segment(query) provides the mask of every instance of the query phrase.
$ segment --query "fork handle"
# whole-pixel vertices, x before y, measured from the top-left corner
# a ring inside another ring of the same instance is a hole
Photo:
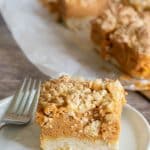
[[[2,129],[6,124],[6,122],[1,122],[0,125],[0,129]]]

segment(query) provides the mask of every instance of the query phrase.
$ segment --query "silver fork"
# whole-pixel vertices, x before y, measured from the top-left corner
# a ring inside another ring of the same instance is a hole
[[[41,81],[34,80],[30,78],[29,79],[25,78],[20,88],[16,93],[4,116],[2,120],[1,119],[0,128],[1,128],[6,125],[10,124],[15,125],[21,125],[28,124],[32,119],[36,110],[37,105],[40,92],[40,89]]]

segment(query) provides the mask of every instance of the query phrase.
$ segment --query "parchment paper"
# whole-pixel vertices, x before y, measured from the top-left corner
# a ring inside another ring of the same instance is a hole
[[[42,5],[38,0],[0,0],[0,9],[3,16],[9,28],[18,44],[29,60],[34,64],[42,71],[46,74],[51,76],[55,76],[60,73],[67,73],[71,75],[84,76],[88,78],[103,77],[113,78],[116,77],[116,71],[118,74],[118,70],[108,63],[104,62],[94,50],[90,40],[85,40],[82,35],[82,32],[76,33],[67,29],[63,26],[59,24],[54,21],[54,17],[49,14],[49,13]]]

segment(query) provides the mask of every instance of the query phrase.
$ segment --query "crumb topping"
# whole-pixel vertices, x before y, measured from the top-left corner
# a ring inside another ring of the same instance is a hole
[[[109,9],[106,10],[103,15],[98,18],[97,17],[96,23],[100,25],[100,27],[104,32],[109,34],[108,37],[111,40],[113,40],[119,43],[124,43],[126,44],[131,48],[138,52],[146,54],[150,54],[150,42],[149,44],[150,35],[149,24],[147,20],[145,21],[132,7],[121,5],[123,4],[117,3],[115,4],[111,4],[109,8]]]
[[[137,9],[138,11],[149,10],[150,8],[150,0],[123,0],[124,4],[130,5]]]
[[[41,92],[39,102],[37,114],[37,122],[41,125],[44,135],[49,135],[53,137],[62,136],[70,136],[82,138],[95,139],[102,139],[108,142],[112,142],[118,139],[120,128],[120,118],[122,106],[125,102],[125,93],[119,81],[105,80],[98,79],[93,81],[74,79],[68,76],[62,76],[62,77],[44,82],[41,88]],[[111,123],[111,127],[109,127]],[[111,130],[107,129],[111,128]]]

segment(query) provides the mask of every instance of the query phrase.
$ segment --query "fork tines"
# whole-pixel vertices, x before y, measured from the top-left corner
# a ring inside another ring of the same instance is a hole
[[[30,78],[25,78],[19,90],[17,91],[7,112],[7,114],[9,113],[13,113],[19,115],[27,115],[31,117],[32,118],[37,106],[39,94],[40,92],[40,87],[41,81],[38,81],[34,79]]]

